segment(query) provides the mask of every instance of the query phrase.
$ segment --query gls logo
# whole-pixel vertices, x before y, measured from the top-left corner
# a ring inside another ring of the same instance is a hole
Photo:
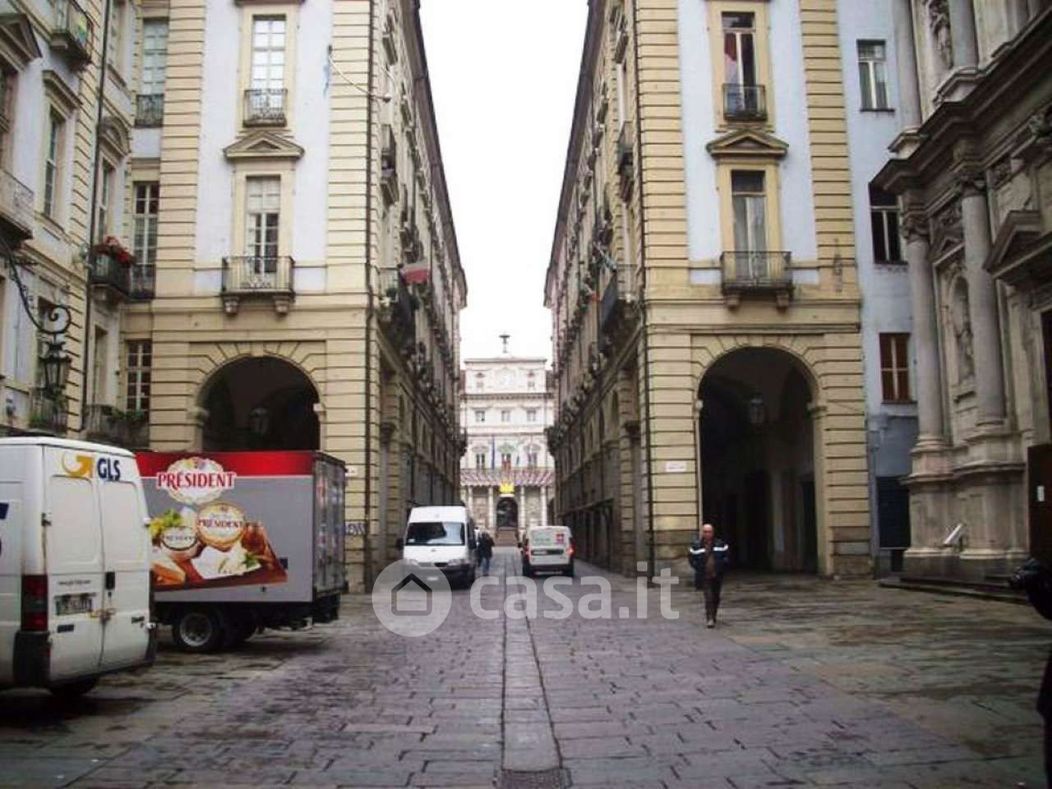
[[[94,459],[90,455],[66,453],[62,460],[62,468],[68,475],[73,477],[90,479],[94,473],[100,480],[117,482],[121,480],[121,475],[120,459],[104,456]]]

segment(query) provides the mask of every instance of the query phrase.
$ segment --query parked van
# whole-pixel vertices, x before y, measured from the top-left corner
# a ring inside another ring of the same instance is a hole
[[[420,565],[424,568],[437,568],[448,578],[451,587],[471,585],[475,580],[477,557],[477,541],[475,525],[464,506],[430,506],[413,508],[410,513],[404,537],[397,542],[403,553],[403,559],[407,562]]]
[[[574,562],[575,544],[570,530],[567,526],[554,525],[542,527],[533,527],[527,531],[521,542],[521,554],[522,572],[524,576],[531,577],[538,572],[556,572],[572,577],[574,573]]]
[[[133,454],[110,446],[49,438],[0,438],[0,688],[27,686],[48,688],[58,696],[78,696],[92,689],[100,675],[153,664],[157,640],[150,615],[150,542],[142,484]]]

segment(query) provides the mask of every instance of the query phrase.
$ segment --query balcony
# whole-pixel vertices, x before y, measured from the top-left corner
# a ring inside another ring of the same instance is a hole
[[[58,435],[62,435],[66,433],[68,425],[68,398],[63,395],[55,395],[42,388],[36,388],[30,396],[30,413],[29,426],[31,430]]]
[[[123,412],[108,404],[90,404],[86,413],[86,433],[89,440],[103,442],[130,449],[140,449],[148,447],[149,441],[148,416],[142,412]]]
[[[159,127],[163,125],[164,105],[164,93],[160,94],[139,94],[136,98],[135,126],[140,127]]]
[[[240,256],[224,258],[222,273],[222,295],[225,313],[232,315],[237,313],[241,298],[272,297],[276,313],[286,314],[294,297],[293,278],[294,260],[289,256]]]
[[[244,94],[244,126],[284,126],[286,122],[286,103],[287,91],[283,89],[247,89]]]
[[[627,121],[622,124],[617,143],[617,168],[620,179],[620,192],[623,200],[627,201],[631,194],[634,182],[635,166],[635,134],[634,125],[631,121]]]
[[[782,309],[787,307],[792,296],[793,288],[790,253],[785,251],[729,251],[721,254],[722,279],[722,290],[728,305],[733,308],[737,306],[745,295],[774,296],[778,307]]]
[[[32,191],[6,171],[0,170],[0,231],[10,246],[16,247],[23,241],[32,237],[34,220],[34,195]]]
[[[129,266],[119,262],[113,255],[95,252],[90,263],[90,283],[97,294],[101,295],[107,300],[113,302],[119,302],[128,298],[130,289],[129,276]]]
[[[418,300],[411,293],[403,277],[400,269],[386,269],[381,271],[379,285],[380,307],[378,315],[380,324],[396,347],[413,349],[415,345],[415,312],[419,306]]]
[[[129,296],[132,301],[151,301],[155,296],[156,266],[150,264],[145,265],[133,265],[128,269],[129,281]]]
[[[94,36],[94,26],[87,14],[75,0],[52,0],[54,11],[54,25],[51,32],[50,43],[51,48],[66,58],[71,68],[80,69],[86,66],[91,60]]]
[[[761,85],[745,85],[726,83],[723,86],[723,115],[726,120],[749,121],[764,121],[767,117],[765,87]]]
[[[634,324],[636,293],[634,281],[635,277],[633,268],[624,264],[620,264],[609,280],[602,294],[600,303],[599,326],[599,335],[612,341],[623,332]]]

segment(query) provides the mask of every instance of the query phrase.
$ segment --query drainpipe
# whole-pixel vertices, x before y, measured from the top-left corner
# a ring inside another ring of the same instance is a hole
[[[92,294],[91,274],[94,263],[94,255],[91,251],[97,231],[98,183],[100,167],[101,143],[101,128],[104,111],[105,86],[108,73],[108,48],[112,0],[104,0],[103,31],[99,78],[96,97],[97,103],[93,160],[92,158],[91,195],[89,207],[88,236],[87,240],[88,250],[86,261],[88,268],[85,287],[85,310],[84,327],[80,425],[78,432],[84,432],[86,423],[90,369],[90,356],[92,344],[92,326],[91,322]]]
[[[638,0],[633,0],[633,50],[636,103],[637,146],[638,150],[636,155],[637,187],[639,191],[640,241],[640,266],[642,281],[640,304],[643,347],[644,391],[645,403],[643,413],[646,437],[647,489],[648,509],[647,513],[648,543],[648,565],[647,574],[648,584],[652,586],[655,573],[656,553],[654,521],[653,446],[650,413],[651,404],[647,299],[646,236],[644,189],[642,159],[643,147],[642,143],[643,133],[638,32],[639,26]]]
[[[371,425],[372,403],[372,355],[373,351],[372,334],[373,305],[372,268],[372,246],[371,242],[372,224],[373,128],[374,76],[373,66],[375,39],[375,0],[369,0],[368,61],[367,108],[366,119],[367,127],[366,150],[366,188],[365,222],[366,228],[365,283],[367,299],[367,307],[365,319],[365,393],[364,397],[365,437],[365,473],[364,496],[365,535],[364,543],[365,561],[363,570],[371,572],[370,529],[371,522],[372,470],[372,432]],[[387,549],[385,531],[380,528],[380,537],[385,540],[380,557],[386,558]],[[367,586],[369,582],[363,579]]]

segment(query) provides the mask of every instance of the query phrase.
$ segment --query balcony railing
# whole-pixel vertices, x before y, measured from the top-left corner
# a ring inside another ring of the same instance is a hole
[[[0,171],[0,228],[11,242],[19,243],[31,237],[34,220],[34,194],[31,190],[6,171]]]
[[[292,274],[295,260],[288,256],[237,256],[223,259],[222,289],[224,293],[245,294],[261,293],[265,294],[278,292],[293,293]]]
[[[610,278],[603,292],[600,304],[600,336],[609,336],[615,333],[621,327],[627,315],[627,309],[635,300],[634,270],[631,266],[624,264],[619,264],[616,270]]]
[[[415,339],[415,321],[414,316],[416,301],[405,282],[399,269],[388,268],[380,272],[379,283],[381,302],[380,319],[381,325],[387,327],[397,344],[411,344]]]
[[[732,306],[736,305],[744,293],[772,293],[776,295],[780,307],[787,306],[793,288],[790,252],[783,251],[765,251],[728,251],[721,254],[722,278],[722,289]]]
[[[287,91],[283,89],[247,89],[244,94],[244,125],[249,126],[283,126],[286,122],[286,99]]]
[[[87,14],[75,0],[53,0],[55,15],[50,44],[53,49],[65,56],[73,68],[80,68],[86,65],[91,59],[94,36],[94,26]]]
[[[129,279],[129,294],[131,299],[137,301],[151,301],[155,296],[156,267],[152,264],[135,264],[128,269]]]
[[[37,388],[32,393],[30,399],[30,413],[29,426],[31,430],[46,432],[58,435],[65,434],[68,426],[68,398],[63,395],[55,395],[42,388]]]
[[[111,256],[103,253],[96,253],[90,265],[90,280],[92,285],[109,290],[113,296],[120,298],[127,297],[129,293],[129,267],[119,262]]]
[[[159,94],[139,94],[136,98],[136,108],[135,125],[139,127],[158,127],[163,125],[164,105],[164,93]]]
[[[729,120],[765,120],[767,115],[765,87],[761,85],[744,85],[726,82],[723,86],[723,113],[725,118]]]
[[[88,404],[86,416],[86,431],[88,439],[108,443],[127,448],[146,448],[149,442],[148,418],[144,412],[123,412],[108,404]]]

